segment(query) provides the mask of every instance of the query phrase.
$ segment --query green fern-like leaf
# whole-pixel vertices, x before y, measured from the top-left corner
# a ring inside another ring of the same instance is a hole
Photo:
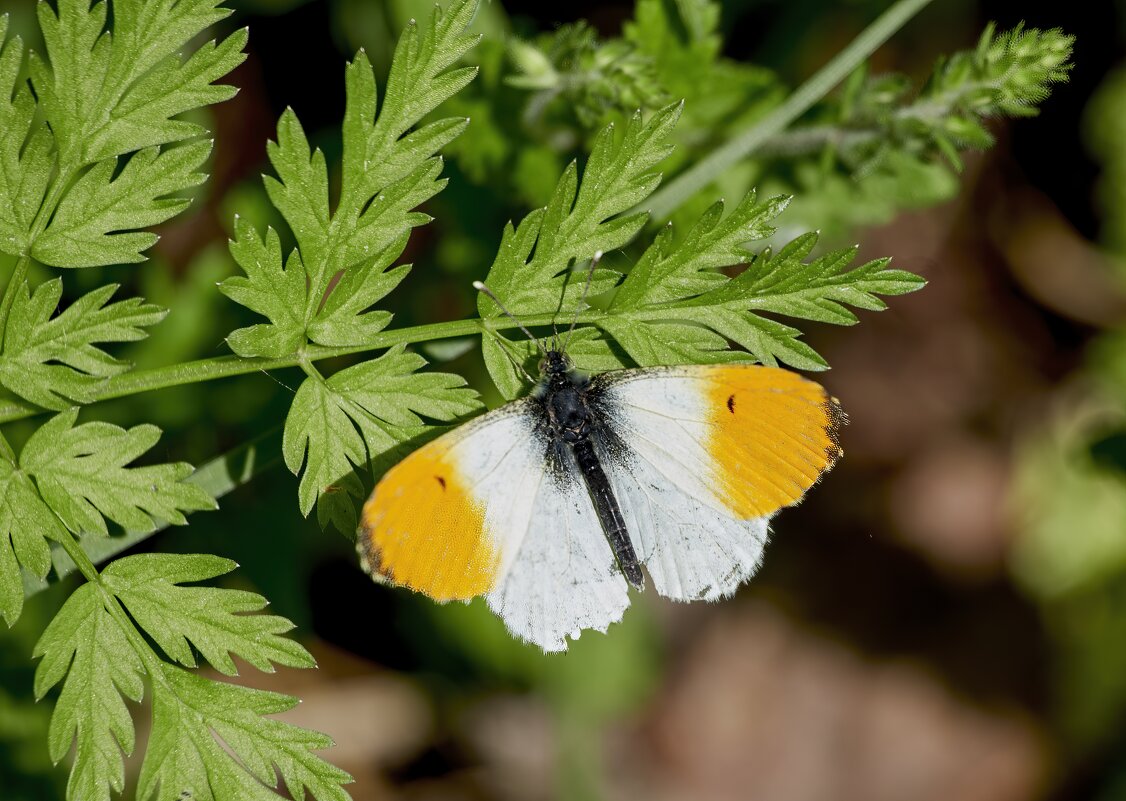
[[[23,607],[24,591],[20,571],[21,566],[39,579],[44,578],[50,568],[51,562],[48,540],[61,541],[67,534],[49,508],[42,500],[28,476],[19,470],[18,464],[11,461],[6,456],[0,457],[0,614],[10,626],[19,618]]]
[[[748,241],[765,239],[775,232],[770,222],[785,209],[789,199],[785,197],[775,197],[758,204],[752,192],[727,218],[723,219],[724,204],[718,201],[704,214],[681,241],[674,246],[672,239],[672,226],[666,226],[630,272],[615,295],[612,308],[621,310],[634,309],[680,300],[701,294],[727,282],[727,277],[715,270],[744,263],[750,255],[744,246]]]
[[[173,660],[193,665],[192,644],[219,670],[230,675],[236,672],[231,653],[266,671],[276,664],[312,668],[314,660],[300,645],[280,636],[293,625],[281,617],[253,614],[266,604],[260,596],[238,590],[180,586],[227,573],[234,567],[230,561],[211,556],[150,554],[123,558],[107,567],[98,583],[85,584],[70,597],[36,644],[35,655],[43,658],[36,671],[35,690],[39,698],[61,681],[63,686],[52,717],[49,744],[52,758],[60,761],[75,743],[75,757],[67,793],[68,801],[105,801],[125,787],[122,756],[131,754],[135,744],[134,726],[124,699],[142,701],[146,676],[152,689],[153,729],[142,767],[138,796],[225,800],[237,797],[277,800],[275,767],[293,798],[307,790],[319,801],[348,798],[341,786],[351,778],[312,752],[333,745],[326,736],[264,717],[294,707],[297,699],[205,679],[158,659],[117,605],[122,603],[134,620]]]
[[[649,196],[661,180],[654,167],[671,151],[666,139],[680,113],[679,103],[662,109],[643,122],[640,113],[630,120],[621,137],[616,139],[613,126],[608,126],[598,135],[580,181],[576,163],[567,166],[547,207],[528,214],[517,229],[507,225],[497,257],[484,281],[514,315],[525,316],[556,312],[562,306],[570,309],[584,291],[581,282],[569,282],[568,269],[575,260],[589,260],[594,253],[623,247],[640,231],[648,216],[643,212],[624,214]],[[595,273],[592,291],[596,293],[613,285],[617,275],[606,269]],[[501,317],[503,313],[487,296],[481,296],[478,307],[484,319]]]
[[[128,431],[107,423],[87,423],[75,426],[77,408],[56,415],[31,435],[17,460],[3,442],[0,467],[0,614],[11,625],[22,611],[23,589],[20,566],[39,579],[45,577],[52,561],[47,541],[68,542],[71,533],[108,534],[106,518],[132,530],[152,530],[156,518],[164,523],[184,524],[186,512],[215,508],[215,501],[199,487],[183,481],[192,471],[187,464],[163,464],[126,467],[155,444],[160,433],[155,426],[137,426]]]
[[[622,39],[599,42],[593,27],[583,20],[560,26],[549,35],[541,37],[535,43],[513,39],[509,44],[509,57],[517,72],[505,80],[509,85],[538,92],[529,104],[530,108],[544,110],[555,97],[562,97],[583,126],[594,128],[615,112],[627,115],[640,108],[653,109],[667,104],[670,99],[657,79],[654,60],[630,42]]]
[[[125,467],[156,444],[161,431],[152,425],[140,425],[128,430],[108,423],[93,422],[75,426],[78,410],[73,409],[58,414],[34,433],[20,455],[20,468],[35,480],[41,496],[72,532],[107,534],[106,517],[131,530],[153,528],[153,518],[175,524],[186,524],[184,512],[216,508],[215,501],[198,487],[183,481],[193,469],[186,463]]]
[[[941,58],[923,88],[915,96],[910,79],[897,73],[868,76],[865,68],[855,72],[836,102],[826,103],[819,116],[833,121],[792,129],[763,147],[768,154],[795,157],[809,152],[822,160],[825,146],[832,147],[851,173],[862,179],[886,169],[890,159],[907,157],[928,158],[939,153],[958,170],[962,167],[961,152],[967,149],[985,149],[994,143],[986,124],[989,118],[1035,116],[1038,104],[1048,97],[1051,85],[1067,79],[1074,38],[1057,29],[1047,30],[1016,28],[999,34],[991,23],[983,32],[976,47]]]
[[[309,378],[300,386],[286,421],[282,450],[287,465],[295,474],[301,472],[299,499],[301,511],[308,515],[315,502],[322,527],[333,523],[341,532],[350,534],[356,527],[355,499],[364,495],[364,486],[354,471],[395,448],[399,444],[420,434],[425,427],[421,416],[445,422],[481,409],[476,393],[464,386],[465,380],[453,374],[417,372],[426,361],[399,346],[379,358],[340,371],[326,380]]]
[[[247,32],[236,32],[221,43],[207,42],[183,58],[181,53],[193,38],[230,13],[214,0],[114,0],[112,30],[107,29],[108,2],[61,0],[55,8],[44,2],[37,7],[48,59],[31,54],[28,66],[35,95],[17,81],[21,49],[18,41],[7,44],[0,56],[0,117],[12,127],[0,126],[1,198],[10,201],[0,213],[0,247],[16,255],[33,255],[39,262],[60,267],[82,267],[141,261],[156,235],[135,230],[162,222],[182,210],[188,202],[175,195],[204,180],[198,169],[211,151],[209,140],[171,148],[167,146],[200,135],[201,126],[177,118],[181,113],[231,97],[234,88],[214,84],[242,61]],[[52,177],[59,187],[48,192]],[[45,198],[58,205],[41,206]]]
[[[99,162],[71,186],[44,233],[37,239],[32,252],[37,260],[59,267],[84,267],[139,262],[146,258],[142,253],[158,241],[155,233],[129,230],[152,226],[171,218],[188,206],[189,200],[169,196],[202,182],[206,176],[198,170],[209,155],[211,142],[198,142],[160,151],[155,146],[135,153],[116,174],[117,160],[112,158]]]
[[[210,587],[183,587],[183,583],[205,581],[230,572],[237,566],[232,561],[208,555],[143,554],[120,559],[108,566],[101,576],[105,587],[120,599],[138,625],[148,633],[168,657],[187,667],[196,667],[192,646],[218,671],[229,676],[237,675],[232,653],[262,671],[273,672],[273,664],[295,667],[313,667],[313,660],[300,644],[280,636],[294,627],[288,620],[274,615],[252,614],[266,608],[266,598],[251,592]]]
[[[889,258],[877,259],[849,269],[857,253],[856,246],[831,252],[807,262],[818,241],[817,233],[808,233],[793,240],[776,254],[766,251],[758,256],[743,273],[724,287],[704,296],[702,303],[747,302],[752,310],[771,312],[790,317],[841,325],[853,325],[859,320],[847,307],[879,311],[887,307],[876,295],[899,295],[920,289],[924,283],[919,277],[907,271],[888,269]]]
[[[998,34],[992,23],[983,31],[976,48],[941,59],[918,97],[911,102],[903,102],[910,83],[898,76],[882,76],[867,84],[856,99],[857,120],[875,124],[885,130],[881,137],[862,132],[845,140],[844,155],[866,171],[882,159],[889,147],[923,153],[938,151],[957,169],[962,169],[960,151],[969,148],[983,149],[993,145],[993,137],[984,124],[989,117],[1026,117],[1038,114],[1037,105],[1048,97],[1051,85],[1065,80],[1071,67],[1070,58],[1074,38],[1056,30],[1025,29],[1022,25]]]
[[[96,345],[100,343],[135,341],[146,336],[144,329],[157,323],[165,316],[165,310],[136,298],[108,303],[118,286],[109,285],[84,295],[59,314],[51,317],[62,297],[62,280],[54,279],[42,284],[30,293],[25,281],[13,290],[13,302],[3,343],[0,347],[0,383],[11,392],[45,408],[61,410],[73,402],[87,403],[93,400],[97,388],[105,378],[128,370],[130,365],[113,357]]]
[[[666,140],[680,113],[679,103],[656,112],[645,122],[639,113],[630,120],[618,139],[611,124],[600,132],[580,180],[577,165],[572,162],[565,170],[547,207],[529,213],[517,227],[506,225],[497,255],[484,282],[512,314],[524,318],[576,308],[585,289],[583,280],[571,281],[571,266],[576,260],[587,261],[598,252],[618,249],[633,239],[645,224],[647,213],[629,211],[650,196],[661,180],[654,168],[671,150]],[[505,397],[515,397],[523,384],[507,353],[523,347],[488,331],[482,338],[482,348],[492,379]],[[596,295],[611,289],[621,276],[612,270],[597,268],[591,275],[590,294]],[[503,310],[484,294],[478,298],[478,310],[485,321],[504,317]]]
[[[446,181],[439,179],[442,163],[436,152],[466,128],[466,119],[442,119],[412,131],[413,125],[473,79],[474,68],[452,66],[477,40],[465,32],[476,3],[460,0],[445,11],[436,10],[424,32],[412,23],[399,42],[378,116],[376,85],[367,56],[362,50],[346,70],[347,105],[343,127],[343,173],[341,194],[334,210],[330,205],[328,171],[322,151],[312,151],[295,113],[288,109],[279,121],[277,141],[269,144],[269,156],[278,176],[265,178],[267,193],[294,233],[298,248],[283,264],[280,246],[272,230],[262,239],[245,223],[238,225],[231,251],[246,274],[225,280],[220,289],[232,299],[267,317],[271,322],[234,331],[228,342],[242,356],[281,356],[308,341],[327,346],[361,346],[391,321],[390,312],[369,309],[401,281],[409,267],[389,269],[402,253],[412,229],[431,218],[413,209],[442,189]]]
[[[233,87],[213,85],[245,58],[241,51],[247,39],[246,30],[237,31],[220,44],[208,42],[182,60],[181,51],[197,36],[231,12],[218,6],[221,0],[114,0],[113,32],[105,30],[108,7],[105,2],[91,4],[88,0],[59,0],[57,11],[42,3],[37,10],[50,64],[33,57],[31,75],[47,119],[55,135],[63,161],[89,164],[132,151],[196,136],[203,131],[198,125],[173,118],[186,110],[223,101],[234,94]]]
[[[305,269],[298,251],[293,251],[285,268],[280,240],[276,232],[269,228],[263,240],[248,222],[241,218],[235,218],[236,239],[230,245],[232,254],[247,275],[227,279],[220,286],[221,291],[233,300],[270,319],[271,323],[254,325],[236,330],[228,338],[228,344],[236,353],[273,357],[295,352],[305,341],[303,315],[307,293]]]
[[[341,785],[352,781],[350,776],[312,753],[333,745],[329,737],[265,717],[290,710],[299,702],[297,698],[206,679],[165,663],[153,686],[153,728],[139,780],[138,797],[143,800],[184,797],[199,801],[225,801],[236,798],[251,801],[277,801],[281,797],[273,791],[279,773],[292,798],[312,797],[320,801],[345,801],[350,797]]]
[[[112,791],[121,792],[124,788],[124,770],[122,754],[130,755],[135,745],[134,725],[124,699],[140,702],[144,693],[142,663],[120,624],[106,609],[103,590],[89,583],[74,592],[44,632],[35,649],[34,655],[42,658],[35,675],[35,695],[41,699],[51,687],[65,679],[52,716],[49,738],[49,753],[54,762],[62,760],[78,740],[67,790],[68,801],[109,801]]]
[[[27,82],[18,82],[23,56],[23,46],[19,36],[7,41],[8,17],[0,14],[0,250],[11,254],[25,253],[30,245],[30,234],[49,182],[54,162],[53,156],[54,142],[50,129],[45,122],[36,119],[36,101]]]
[[[876,295],[899,295],[922,287],[923,281],[909,272],[887,269],[887,260],[878,260],[848,270],[856,249],[829,253],[807,262],[818,239],[814,233],[799,237],[774,256],[768,250],[755,257],[747,244],[773,236],[772,222],[790,201],[784,195],[759,202],[752,191],[725,217],[722,201],[709,208],[678,242],[670,225],[665,227],[620,284],[604,312],[579,312],[597,330],[580,328],[566,343],[569,355],[579,369],[600,370],[629,365],[648,366],[752,360],[773,365],[780,362],[802,369],[825,369],[824,359],[800,339],[801,331],[762,313],[846,325],[857,321],[848,307],[877,310],[885,307]],[[545,247],[544,235],[547,213],[533,212],[515,229],[508,227],[488,283],[507,307],[557,318],[561,317],[558,298],[570,296],[576,305],[583,281],[574,281],[564,294],[566,259],[552,259],[555,249]],[[533,355],[534,343],[508,341],[489,331],[484,342],[484,359],[496,386],[505,397],[514,397],[526,388],[517,367]],[[582,198],[586,182],[612,181],[600,172],[613,163],[592,158],[583,177]],[[575,179],[569,170],[561,179],[557,196],[575,197]],[[595,271],[591,294],[612,288],[616,273],[600,279]],[[617,159],[630,164],[634,151],[625,143]],[[592,256],[602,243],[591,237],[581,240]],[[483,311],[500,314],[497,305],[487,298],[481,300]],[[747,265],[734,279],[720,270]],[[555,220],[567,217],[555,210]]]
[[[380,108],[371,66],[362,50],[347,68],[341,192],[334,209],[330,200],[327,163],[321,150],[312,151],[294,112],[286,111],[279,122],[277,139],[268,149],[277,177],[266,177],[266,191],[293,233],[297,247],[287,258],[273,229],[260,236],[247,222],[237,221],[232,253],[246,274],[223,281],[221,291],[269,321],[234,331],[227,342],[238,355],[276,357],[299,353],[306,345],[355,347],[367,344],[392,320],[388,311],[372,307],[405,278],[409,265],[392,266],[402,253],[412,229],[430,219],[414,209],[442,189],[440,149],[458,135],[469,122],[462,118],[442,119],[414,129],[421,119],[472,80],[476,69],[454,65],[477,40],[465,32],[477,5],[473,0],[459,0],[444,10],[436,9],[427,26],[409,25],[397,46]],[[427,428],[420,416],[443,422],[479,408],[479,401],[458,376],[417,372],[426,362],[398,347],[378,359],[346,369],[326,379],[306,363],[307,378],[299,388],[286,421],[283,449],[287,466],[300,475],[299,506],[305,515],[316,505],[320,522],[350,534],[356,526],[355,502],[365,491],[356,469],[375,462]]]
[[[774,256],[767,252],[755,258],[742,246],[775,233],[768,223],[784,209],[789,198],[777,197],[759,203],[752,192],[724,219],[722,202],[713,205],[680,243],[673,243],[671,226],[664,229],[627,277],[604,318],[596,322],[640,365],[725,361],[745,356],[727,348],[726,341],[735,342],[759,363],[776,364],[780,361],[802,369],[824,369],[828,364],[801,340],[799,330],[761,315],[765,311],[784,316],[847,325],[857,321],[846,305],[875,311],[885,307],[875,294],[896,295],[920,289],[924,282],[912,273],[886,269],[887,260],[877,260],[848,271],[856,249],[835,252],[805,263],[818,239],[815,233],[801,236]],[[714,270],[750,262],[745,270],[733,280]]]

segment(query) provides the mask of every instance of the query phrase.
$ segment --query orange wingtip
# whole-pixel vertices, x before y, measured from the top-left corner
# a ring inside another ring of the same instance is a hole
[[[487,592],[495,584],[499,555],[485,526],[483,508],[472,496],[454,460],[440,438],[416,451],[390,470],[379,483],[364,506],[357,536],[357,547],[362,565],[377,581],[394,583],[422,592],[437,600],[465,600]]]
[[[784,369],[759,366],[731,366],[708,369],[704,377],[711,435],[708,450],[714,461],[720,495],[736,515],[744,519],[770,515],[782,508],[797,503],[805,493],[843,454],[837,431],[848,419],[837,401],[818,384]]]

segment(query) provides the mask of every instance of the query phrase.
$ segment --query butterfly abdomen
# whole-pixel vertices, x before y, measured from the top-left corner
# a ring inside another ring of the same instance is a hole
[[[608,478],[600,463],[589,438],[585,438],[573,445],[573,450],[579,469],[582,474],[601,524],[619,567],[630,584],[639,589],[643,588],[644,581],[639,560],[630,538],[619,504]]]

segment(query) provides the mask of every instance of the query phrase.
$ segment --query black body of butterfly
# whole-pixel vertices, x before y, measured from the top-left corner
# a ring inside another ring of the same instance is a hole
[[[602,527],[623,575],[633,587],[642,588],[644,584],[641,566],[632,543],[616,496],[596,454],[593,440],[601,430],[597,403],[592,403],[589,380],[573,371],[563,350],[549,349],[541,363],[542,377],[535,396],[540,398],[549,422],[553,448],[570,448],[584,480]],[[559,464],[565,460],[555,459]]]

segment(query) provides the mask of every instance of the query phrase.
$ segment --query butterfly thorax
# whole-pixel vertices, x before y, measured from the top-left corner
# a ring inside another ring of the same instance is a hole
[[[586,440],[590,432],[591,416],[586,397],[586,379],[571,371],[566,357],[560,351],[548,351],[542,364],[543,380],[541,384],[540,395],[555,433],[561,439],[572,444]]]

